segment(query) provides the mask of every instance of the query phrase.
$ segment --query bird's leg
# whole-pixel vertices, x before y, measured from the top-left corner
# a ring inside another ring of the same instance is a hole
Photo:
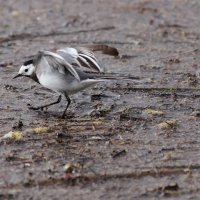
[[[67,94],[65,94],[66,99],[67,101],[67,105],[62,115],[62,118],[64,118],[67,110],[71,102],[71,100]]]
[[[29,109],[36,110],[42,109],[43,111],[43,108],[49,107],[49,106],[60,103],[61,99],[62,96],[60,94],[58,98],[56,101],[49,104],[48,104],[41,106],[36,107],[30,106],[29,105]]]

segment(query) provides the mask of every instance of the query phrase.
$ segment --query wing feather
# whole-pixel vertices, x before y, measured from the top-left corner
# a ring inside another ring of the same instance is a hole
[[[79,57],[83,58],[89,63],[90,67],[91,68],[95,70],[96,71],[102,72],[102,70],[96,61],[96,60],[89,56],[85,54],[79,53]]]
[[[116,56],[118,55],[118,51],[114,48],[109,46],[103,45],[92,45],[87,48],[85,47],[78,47],[76,48],[72,47],[68,47],[61,49],[57,50],[57,52],[55,53],[48,51],[40,51],[37,57],[37,59],[41,62],[45,62],[45,63],[49,68],[53,67],[61,73],[65,73],[65,69],[66,70],[73,75],[76,79],[80,80],[80,78],[76,71],[77,70],[73,67],[80,67],[78,68],[85,67],[91,69],[92,71],[101,72],[103,71],[101,67],[100,67],[96,58],[94,54],[94,51],[100,51],[105,54]]]
[[[97,64],[97,60],[95,57],[93,52],[86,48],[82,47],[72,48],[73,47],[69,47],[65,48],[57,50],[57,53],[62,57],[69,63],[72,65],[78,66],[79,67],[83,67],[90,68],[90,69],[98,72],[102,72],[102,70],[98,63]]]
[[[48,51],[40,51],[38,54],[36,61],[36,66],[41,66],[42,69],[41,62],[46,62],[44,63],[50,67],[48,68],[52,68],[57,70],[61,73],[65,73],[66,70],[77,79],[80,80],[80,78],[73,66],[68,62],[61,56],[59,54]]]

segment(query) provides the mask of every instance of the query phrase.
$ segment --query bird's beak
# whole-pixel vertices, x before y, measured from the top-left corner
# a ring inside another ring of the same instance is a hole
[[[13,77],[13,79],[23,76],[22,74],[17,74],[17,75]]]

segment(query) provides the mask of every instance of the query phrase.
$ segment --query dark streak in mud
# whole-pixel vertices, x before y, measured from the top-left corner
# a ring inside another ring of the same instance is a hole
[[[105,26],[107,27],[102,27],[91,29],[80,30],[76,31],[66,32],[53,32],[41,34],[39,33],[26,33],[14,34],[4,38],[0,38],[0,41],[1,43],[10,41],[21,40],[33,39],[36,38],[49,37],[63,35],[71,35],[83,33],[92,32],[102,31],[106,30],[107,31],[111,30],[115,28],[114,26]]]

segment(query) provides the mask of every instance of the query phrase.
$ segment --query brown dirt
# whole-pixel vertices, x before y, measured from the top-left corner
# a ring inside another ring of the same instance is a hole
[[[24,0],[14,1],[9,0],[0,2],[0,88],[1,98],[0,137],[12,130],[24,131],[31,128],[48,127],[48,131],[38,134],[32,133],[26,134],[21,140],[1,140],[0,151],[0,199],[135,199],[200,199],[200,129],[199,125],[200,107],[199,71],[200,51],[200,2],[196,0],[189,1],[183,0],[157,0],[133,1],[101,0],[97,1],[87,0],[28,1]],[[71,105],[66,119],[59,119],[66,102],[54,106],[46,112],[28,110],[27,104],[41,105],[54,99],[54,94],[45,90],[27,78],[12,80],[12,76],[18,71],[20,65],[27,59],[41,49],[54,50],[58,48],[70,45],[77,46],[88,45],[94,43],[102,43],[116,47],[120,52],[120,57],[116,59],[108,56],[97,55],[102,65],[107,71],[138,76],[140,80],[130,81],[122,81],[100,84],[90,89],[73,96],[74,101]],[[71,171],[65,173],[63,168],[66,163],[71,163]]]

